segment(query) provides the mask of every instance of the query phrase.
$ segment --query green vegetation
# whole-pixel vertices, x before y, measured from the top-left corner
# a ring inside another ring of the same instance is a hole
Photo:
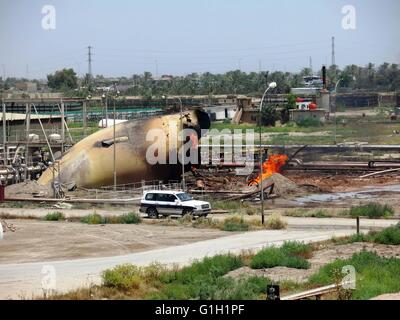
[[[288,225],[286,221],[283,220],[281,216],[277,214],[274,214],[269,217],[268,218],[266,222],[267,229],[274,230],[279,230],[286,229]]]
[[[90,224],[104,224],[106,223],[106,219],[100,215],[95,213],[84,216],[84,217],[81,218],[81,222],[83,223]]]
[[[118,223],[123,224],[138,224],[142,222],[142,218],[138,214],[131,212],[130,213],[122,215],[123,216],[118,217]]]
[[[305,217],[322,218],[326,218],[335,217],[336,215],[333,211],[329,211],[326,209],[320,209],[312,210],[306,209],[300,208],[302,209],[298,209],[285,211],[284,216],[293,217]]]
[[[400,224],[396,225],[398,226],[393,226],[385,229],[379,232],[374,235],[372,235],[373,242],[381,244],[392,245],[400,245]]]
[[[400,222],[398,225],[389,227],[382,230],[378,232],[371,232],[367,234],[356,234],[352,236],[339,239],[333,239],[333,242],[337,244],[346,244],[358,242],[368,242],[380,244],[391,245],[400,245]]]
[[[348,215],[355,218],[355,217],[359,217],[380,218],[389,217],[393,216],[395,212],[393,208],[387,205],[382,205],[378,203],[370,203],[365,205],[354,207],[353,207],[349,210],[343,212],[343,215]]]
[[[60,91],[75,89],[78,87],[78,79],[76,74],[73,69],[64,69],[57,71],[53,74],[51,74],[47,75],[48,83],[49,88],[51,88],[55,90],[62,90]]]
[[[285,242],[283,246],[279,248],[277,247],[272,247],[266,248],[259,252],[252,258],[251,265],[252,269],[258,269],[271,268],[280,266],[285,267],[300,269],[308,269],[310,265],[306,258],[310,258],[312,254],[312,248],[308,245],[303,243],[293,242]]]
[[[189,226],[200,229],[203,228],[219,229],[219,230],[231,232],[242,232],[254,230],[260,230],[265,229],[276,230],[287,229],[287,223],[278,215],[273,215],[267,219],[266,224],[263,226],[261,223],[260,219],[244,219],[244,215],[233,215],[224,219],[216,219],[201,217],[194,219],[192,215],[188,215],[177,219],[173,219],[169,217],[158,222],[162,225],[174,226],[181,225]]]
[[[303,127],[307,128],[312,127],[321,127],[323,124],[317,119],[306,118],[302,119],[299,119],[296,123],[299,127]]]
[[[391,259],[382,258],[374,253],[365,251],[354,255],[349,259],[345,260],[339,259],[329,264],[324,266],[314,275],[310,279],[310,284],[317,286],[329,285],[330,284],[335,283],[336,274],[341,273],[343,267],[350,265],[355,267],[357,273],[356,282],[356,290],[353,292],[352,299],[361,300],[366,300],[379,295],[387,293],[396,293],[400,291],[400,277],[398,276],[400,273],[400,259],[391,258]]]
[[[221,227],[221,230],[226,231],[232,232],[247,231],[250,229],[250,225],[246,222],[244,221],[243,217],[235,216],[234,216],[224,220]]]
[[[139,267],[132,265],[121,265],[109,270],[104,271],[102,275],[103,282],[103,286],[91,291],[103,296],[110,297],[121,296],[125,298],[183,300],[197,299],[208,300],[253,300],[258,299],[265,294],[266,285],[270,282],[267,278],[252,277],[248,279],[239,280],[235,280],[229,277],[224,277],[227,273],[243,266],[243,262],[240,257],[229,255],[221,255],[195,262],[189,266],[180,269],[175,267],[171,270],[160,264],[154,264],[147,267]]]
[[[257,299],[264,293],[268,280],[264,278],[253,277],[248,279],[235,281],[234,279],[227,277],[222,277],[229,272],[241,267],[243,263],[240,257],[228,255],[221,255],[210,258],[206,258],[201,261],[196,261],[192,265],[180,269],[176,267],[171,270],[162,265],[154,264],[147,267],[139,267],[132,265],[122,265],[106,271],[102,273],[103,284],[104,288],[114,290],[121,291],[127,296],[148,299],[163,299],[176,300],[201,299],[206,300],[213,299],[236,300]],[[111,293],[103,289],[103,293]]]
[[[138,214],[134,213],[130,212],[132,213],[125,214],[121,216],[104,217],[96,213],[90,214],[86,216],[82,217],[80,221],[83,223],[90,224],[138,224],[142,222],[141,218]]]
[[[52,212],[54,213],[49,213],[45,216],[44,216],[43,220],[48,221],[64,221],[65,219],[65,217],[63,213],[59,212]]]

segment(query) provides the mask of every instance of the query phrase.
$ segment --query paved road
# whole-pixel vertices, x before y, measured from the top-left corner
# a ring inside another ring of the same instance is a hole
[[[336,237],[349,235],[355,232],[349,226],[353,226],[354,222],[350,220],[342,221],[347,219],[320,219],[312,220],[299,218],[301,219],[291,219],[290,225],[297,221],[298,226],[306,225],[309,220],[309,228],[302,230],[296,228],[283,231],[263,231],[251,232],[179,246],[120,256],[49,262],[18,264],[6,264],[0,265],[0,299],[11,298],[30,298],[34,295],[42,294],[43,267],[52,266],[56,273],[56,290],[63,292],[85,286],[91,283],[99,284],[101,271],[119,264],[128,263],[139,265],[147,265],[153,262],[168,264],[176,263],[182,265],[187,264],[196,259],[223,253],[239,253],[244,250],[257,250],[268,245],[279,245],[288,240],[295,240],[307,242],[321,241]],[[364,223],[374,227],[384,227],[398,222],[394,220],[369,220]],[[320,230],[321,221],[327,226]]]

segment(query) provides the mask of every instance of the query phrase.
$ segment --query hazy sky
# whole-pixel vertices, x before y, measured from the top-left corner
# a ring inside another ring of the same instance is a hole
[[[45,78],[46,74],[63,67],[72,67],[80,74],[87,73],[87,45],[93,46],[93,73],[109,76],[123,75],[128,76],[146,71],[160,74],[185,74],[193,72],[223,72],[239,68],[244,71],[272,70],[297,71],[309,65],[309,57],[312,56],[314,69],[319,69],[323,64],[331,62],[331,37],[336,36],[336,62],[340,67],[352,63],[362,65],[372,62],[378,64],[383,62],[400,63],[400,0],[281,0],[277,1],[263,0],[137,0],[0,0],[0,75]],[[56,30],[46,30],[42,28],[42,9],[43,5],[53,5],[56,10]],[[342,8],[346,5],[353,5],[356,10],[356,30],[346,30],[342,29]]]

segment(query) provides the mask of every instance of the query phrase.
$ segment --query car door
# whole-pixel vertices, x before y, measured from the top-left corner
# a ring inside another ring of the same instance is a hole
[[[148,195],[147,193],[143,202],[142,200],[142,206],[145,212],[149,207],[156,207],[157,203],[156,202],[156,194],[152,193],[148,193]]]
[[[160,207],[161,211],[158,211],[164,215],[170,215],[179,214],[179,213],[176,208],[177,208],[176,200],[177,200],[176,196],[172,194],[162,194],[162,197],[160,197],[161,201],[159,201],[158,206]]]
[[[157,194],[157,209],[158,213],[164,215],[168,215],[168,207],[167,194]]]

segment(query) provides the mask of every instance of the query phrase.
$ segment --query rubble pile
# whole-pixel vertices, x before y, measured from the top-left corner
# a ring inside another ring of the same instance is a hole
[[[198,170],[185,176],[187,184],[192,186],[190,192],[196,194],[212,195],[215,198],[223,200],[234,200],[259,198],[261,188],[259,184],[253,184],[249,185],[249,181],[253,181],[250,177],[238,176],[228,171],[216,171]],[[293,181],[278,173],[276,173],[263,180],[263,187],[265,191],[266,197],[270,196],[288,198],[296,196],[302,196],[308,193],[309,191],[307,187],[298,185]]]
[[[40,185],[35,181],[26,180],[25,182],[20,183],[7,186],[5,190],[5,194],[6,198],[29,198],[33,197],[50,198],[54,195],[51,186],[46,186]]]

